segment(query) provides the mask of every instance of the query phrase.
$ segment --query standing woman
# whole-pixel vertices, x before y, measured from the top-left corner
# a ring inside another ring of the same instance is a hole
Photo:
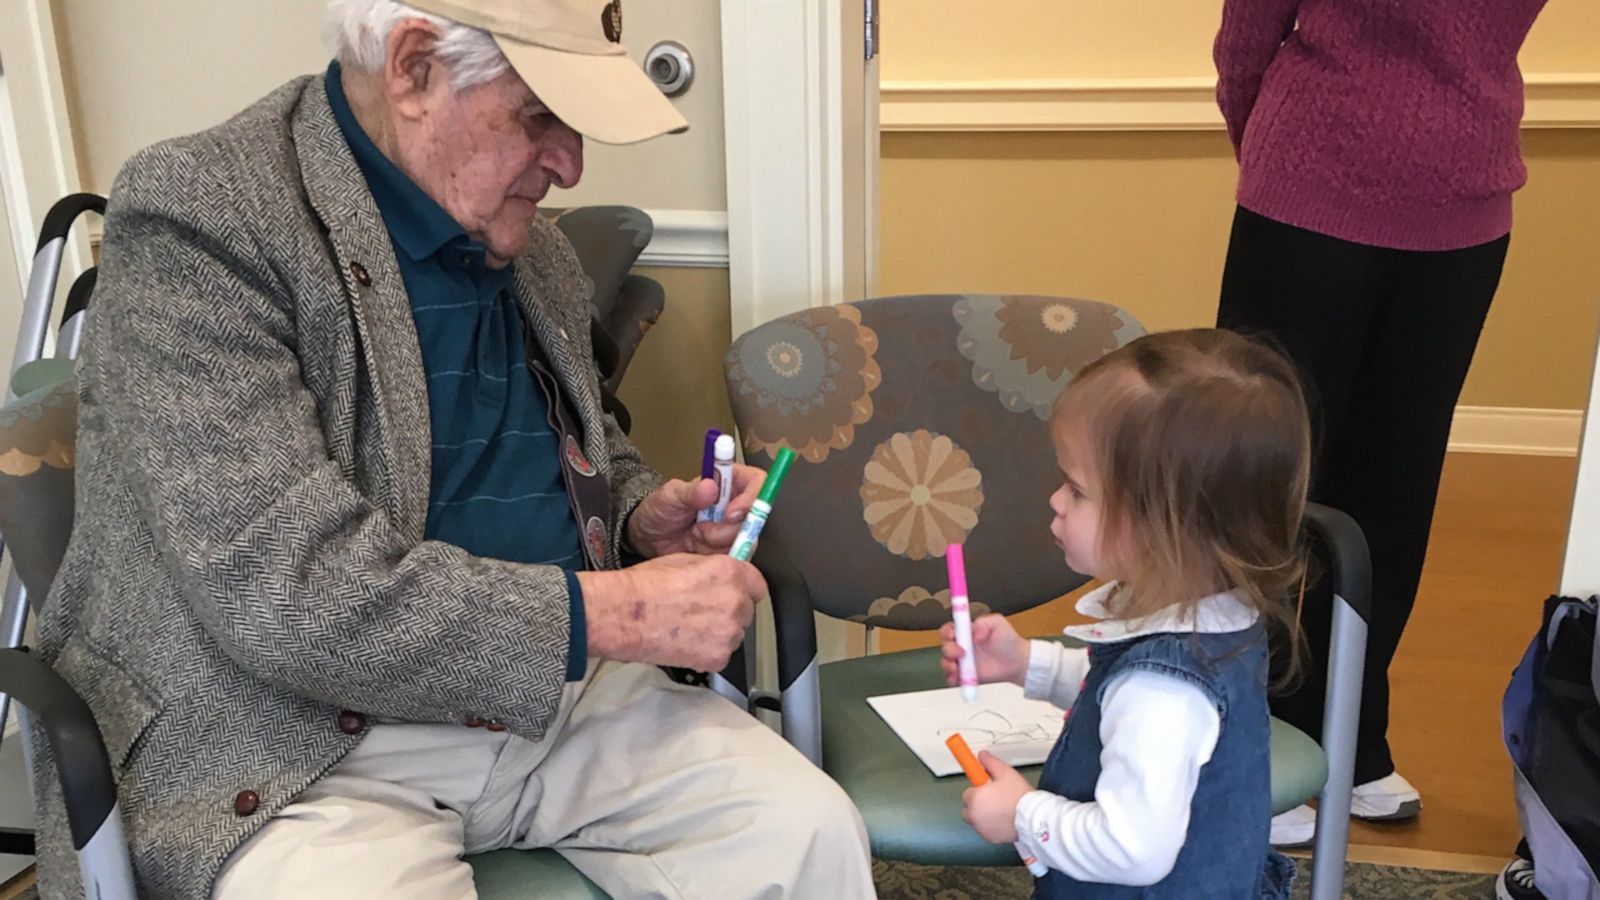
[[[1240,163],[1238,202],[1221,289],[1218,326],[1274,336],[1300,367],[1308,383],[1320,440],[1313,499],[1351,513],[1365,531],[1373,556],[1373,609],[1363,692],[1352,813],[1367,819],[1401,819],[1418,814],[1422,798],[1396,770],[1386,738],[1389,698],[1387,670],[1415,600],[1454,408],[1502,270],[1512,225],[1512,194],[1527,180],[1519,145],[1524,90],[1516,56],[1544,0],[1227,0],[1214,49],[1220,107]],[[1300,689],[1274,703],[1274,713],[1312,735],[1320,735],[1330,603],[1326,593],[1308,598],[1302,619],[1315,663]],[[1303,843],[1312,838],[1315,814],[1302,806],[1274,819],[1274,843]]]

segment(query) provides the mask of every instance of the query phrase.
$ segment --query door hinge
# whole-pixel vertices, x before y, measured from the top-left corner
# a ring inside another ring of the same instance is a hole
[[[879,0],[864,0],[865,50],[865,59],[870,61],[875,58],[879,51],[879,15],[878,6]]]

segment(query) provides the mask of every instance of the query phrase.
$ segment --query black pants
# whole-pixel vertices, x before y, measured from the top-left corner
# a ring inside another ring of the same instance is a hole
[[[1315,438],[1312,499],[1349,513],[1363,528],[1373,556],[1373,607],[1365,671],[1355,777],[1357,785],[1384,777],[1395,770],[1387,741],[1389,693],[1387,671],[1415,601],[1454,409],[1502,270],[1510,236],[1480,246],[1447,252],[1398,251],[1361,245],[1278,223],[1241,208],[1236,213],[1223,277],[1218,326],[1273,338],[1293,358],[1307,384]],[[1273,713],[1316,738],[1321,732],[1332,593],[1325,580],[1309,589],[1301,615],[1308,651],[1299,688],[1273,701]]]

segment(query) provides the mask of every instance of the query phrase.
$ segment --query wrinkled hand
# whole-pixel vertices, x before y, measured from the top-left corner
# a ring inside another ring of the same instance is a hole
[[[741,645],[754,616],[755,604],[769,596],[765,582],[756,567],[724,555],[703,556],[679,553],[654,559],[620,571],[584,571],[577,574],[583,596],[588,651],[595,656],[615,660],[681,667],[703,672],[717,672],[725,668],[733,651]]]
[[[987,751],[979,753],[979,759],[992,779],[984,786],[968,788],[963,794],[963,819],[984,839],[994,844],[1014,843],[1018,838],[1015,824],[1016,810],[1020,799],[1035,788],[1012,767]]]
[[[979,683],[1004,682],[1023,684],[1026,675],[1031,649],[1028,641],[1020,636],[1006,618],[999,614],[990,614],[972,621],[972,634]],[[946,623],[940,630],[942,656],[941,665],[948,685],[954,686],[959,683],[958,662],[964,652],[956,641],[953,623]]]
[[[764,470],[736,464],[733,468],[733,491],[724,521],[720,523],[697,523],[696,516],[699,511],[714,505],[718,494],[716,482],[710,479],[697,479],[693,481],[671,480],[650,494],[637,506],[629,519],[626,531],[628,544],[640,555],[650,558],[676,553],[725,554],[729,551],[741,525],[758,495],[766,477]]]

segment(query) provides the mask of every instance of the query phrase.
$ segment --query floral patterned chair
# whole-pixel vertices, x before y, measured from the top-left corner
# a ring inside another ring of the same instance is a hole
[[[914,630],[935,629],[950,618],[945,547],[964,542],[975,616],[990,611],[1012,614],[1061,596],[1087,581],[1067,568],[1049,533],[1048,497],[1060,482],[1047,424],[1054,398],[1079,369],[1144,332],[1132,315],[1104,303],[1051,297],[947,295],[881,298],[799,312],[762,325],[737,340],[724,361],[728,388],[747,462],[767,467],[780,446],[799,454],[755,556],[773,592],[784,735],[846,787],[866,818],[876,856],[919,862],[968,865],[1016,864],[1014,850],[984,844],[960,819],[961,779],[935,779],[864,702],[867,696],[943,686],[934,651],[908,651],[817,666],[813,611],[878,627]]]
[[[818,665],[813,612],[879,627],[914,630],[938,629],[950,616],[944,550],[950,542],[964,543],[974,616],[990,611],[1012,614],[1049,601],[1086,583],[1085,577],[1067,569],[1048,531],[1047,497],[1061,482],[1047,427],[1054,399],[1078,370],[1144,332],[1127,312],[1103,303],[1051,297],[975,295],[888,297],[794,313],[753,329],[735,342],[725,360],[728,390],[748,462],[766,467],[781,446],[802,456],[790,473],[755,558],[770,586],[777,634],[783,734],[839,782],[863,812],[876,857],[939,865],[1016,865],[1013,848],[986,844],[960,818],[965,778],[936,779],[864,702],[868,696],[943,687],[936,649],[893,653]],[[1327,790],[1328,821],[1318,820],[1317,897],[1338,897],[1359,687],[1366,603],[1365,545],[1352,521],[1329,509],[1308,511],[1308,530],[1338,547],[1335,583],[1351,610],[1335,641],[1329,697],[1344,711],[1326,758],[1310,737],[1273,720],[1273,812],[1285,811]],[[1022,772],[1036,781],[1038,766]]]

